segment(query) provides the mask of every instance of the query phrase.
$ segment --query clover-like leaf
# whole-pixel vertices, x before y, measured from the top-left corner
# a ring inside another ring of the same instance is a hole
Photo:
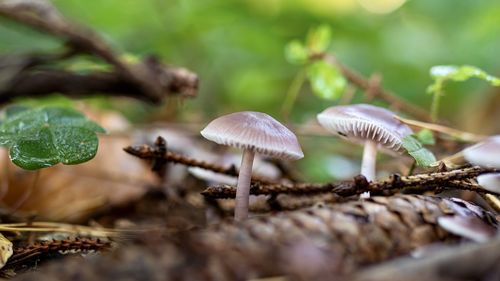
[[[429,167],[436,163],[436,159],[432,152],[423,147],[423,146],[414,136],[410,135],[403,139],[402,145],[407,151],[416,161],[417,165],[425,167]]]
[[[95,123],[87,119],[84,115],[79,112],[69,108],[55,107],[47,107],[43,108],[25,109],[19,111],[15,111],[10,114],[7,111],[7,117],[0,126],[0,144],[10,148],[9,154],[12,162],[24,169],[33,170],[46,167],[49,167],[58,163],[69,164],[77,164],[90,160],[95,156],[98,146],[98,139],[95,133],[101,133],[105,130]]]
[[[331,41],[331,28],[327,25],[324,24],[310,30],[307,36],[306,41],[306,45],[308,50],[313,53],[321,53],[327,50],[330,45]]]
[[[298,40],[293,40],[286,45],[285,50],[285,57],[288,62],[292,64],[301,65],[306,63],[308,59],[309,55],[308,51],[302,43]]]
[[[428,129],[422,129],[414,136],[424,145],[435,145],[435,141],[433,133]]]
[[[19,105],[15,104],[14,105],[10,105],[4,108],[5,116],[7,118],[9,118],[17,114],[30,109],[29,107],[23,105]]]
[[[342,94],[345,89],[347,82],[345,78],[338,69],[334,66],[326,62],[322,61],[317,61],[308,66],[307,71],[308,78],[311,84],[313,92],[318,96],[324,99],[330,100],[334,100],[339,98]]]

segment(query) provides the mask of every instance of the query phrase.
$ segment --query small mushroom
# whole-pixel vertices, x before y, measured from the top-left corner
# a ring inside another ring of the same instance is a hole
[[[491,173],[487,174],[483,174],[478,176],[477,179],[478,184],[486,190],[500,194],[500,173]]]
[[[469,163],[480,166],[491,167],[500,169],[500,135],[490,137],[479,143],[467,148],[462,151],[464,157]]]
[[[354,104],[356,105],[336,106],[330,107],[317,115],[318,122],[326,129],[330,132],[335,133],[353,142],[364,144],[364,148],[361,171],[361,174],[371,181],[375,180],[376,153],[379,147],[389,151],[399,152],[404,138],[413,133],[409,127],[395,118],[395,114],[389,110],[379,107],[366,104]]]
[[[437,219],[438,225],[447,231],[454,234],[471,240],[477,242],[484,242],[490,239],[495,236],[496,232],[495,228],[487,224],[480,219],[474,216],[464,216],[456,215],[454,216],[442,216]]]
[[[467,148],[462,151],[463,157],[471,164],[480,166],[489,167],[500,169],[500,135],[490,137],[483,141],[477,144]],[[500,193],[500,173],[492,173],[488,174],[484,174],[477,177],[478,184],[487,190],[493,192]]]
[[[248,217],[248,211],[250,184],[254,156],[256,152],[272,157],[291,160],[297,160],[304,156],[295,134],[270,116],[266,114],[258,112],[238,112],[219,117],[208,124],[201,132],[202,136],[219,144],[243,148],[243,153],[237,186],[235,213],[235,220],[242,220]]]

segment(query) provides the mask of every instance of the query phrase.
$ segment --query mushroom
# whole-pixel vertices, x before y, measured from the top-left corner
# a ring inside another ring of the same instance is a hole
[[[465,149],[461,153],[465,159],[471,164],[480,166],[489,167],[500,169],[500,135],[490,137],[479,143]],[[500,173],[491,173],[487,174],[484,174],[477,177],[478,184],[485,189],[493,192],[500,193]]]
[[[253,160],[256,152],[272,157],[290,160],[297,160],[304,156],[295,134],[270,116],[264,113],[247,111],[234,113],[222,116],[212,121],[201,131],[201,135],[207,139],[223,145],[227,145],[242,148],[243,153],[237,186],[237,190],[235,206],[235,220],[239,221],[247,218],[248,214],[249,194]]]
[[[442,216],[437,219],[438,225],[447,231],[454,234],[471,240],[477,242],[484,242],[490,239],[495,236],[496,232],[495,228],[487,224],[480,219],[474,216],[464,216],[456,215],[454,216]]]
[[[467,148],[462,151],[464,158],[470,163],[474,165],[490,167],[499,168],[500,170],[500,135],[490,137],[479,143]]]
[[[378,148],[383,148],[387,151],[399,152],[404,138],[414,133],[408,126],[396,119],[394,113],[386,109],[379,107],[366,104],[354,104],[356,105],[337,106],[329,107],[317,115],[318,122],[328,131],[339,135],[353,142],[364,144],[364,149],[361,168],[361,174],[371,181],[375,180],[375,176],[376,156]]]
[[[490,173],[486,174],[478,175],[477,180],[478,184],[482,187],[487,190],[495,193],[500,194],[500,173]]]

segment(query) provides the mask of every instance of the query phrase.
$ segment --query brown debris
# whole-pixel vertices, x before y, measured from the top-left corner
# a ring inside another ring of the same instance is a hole
[[[34,264],[47,259],[52,259],[55,257],[69,254],[80,253],[78,254],[101,251],[108,251],[111,247],[111,243],[107,241],[102,241],[99,239],[77,238],[72,239],[58,240],[43,241],[24,246],[15,247],[13,254],[4,267],[0,270],[0,275],[8,275],[9,273],[22,271],[26,269],[27,265]]]
[[[27,199],[18,207],[19,214],[35,215],[40,220],[75,222],[84,222],[92,215],[107,208],[127,203],[138,198],[148,190],[147,186],[153,186],[158,184],[158,180],[141,161],[123,153],[121,147],[130,143],[133,139],[129,136],[107,135],[101,135],[99,142],[99,149],[94,160],[78,165],[58,165],[40,170],[38,179],[35,184],[36,173],[20,169],[9,161],[6,149],[0,149],[0,155],[1,197],[6,207],[15,206],[23,196]]]
[[[407,254],[416,249],[433,242],[450,243],[457,242],[458,237],[443,230],[435,223],[438,217],[446,215],[474,216],[497,228],[497,221],[492,215],[476,206],[457,199],[447,199],[417,195],[397,195],[390,197],[373,197],[365,201],[358,201],[282,213],[254,218],[237,224],[229,222],[211,226],[207,229],[184,235],[176,244],[168,241],[147,243],[148,237],[144,237],[146,249],[133,246],[120,248],[109,256],[95,257],[82,264],[74,260],[51,264],[34,274],[20,276],[20,280],[47,280],[62,279],[105,280],[130,278],[136,280],[245,280],[273,276],[286,276],[287,280],[330,280],[356,272],[359,268]]]
[[[500,235],[494,239],[486,243],[470,243],[457,247],[441,247],[439,250],[435,249],[426,257],[416,259],[405,257],[367,269],[342,280],[363,281],[393,281],[397,280],[418,281],[422,280],[433,281],[455,281],[478,280],[499,280],[500,276],[500,269],[497,267],[500,262]]]

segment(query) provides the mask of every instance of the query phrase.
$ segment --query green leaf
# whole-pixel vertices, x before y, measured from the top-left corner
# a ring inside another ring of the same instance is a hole
[[[10,149],[10,157],[14,164],[18,165],[18,166],[28,170],[33,170],[51,166],[59,163],[59,159],[50,130],[47,128],[43,128],[34,134],[20,136],[12,145]]]
[[[423,129],[419,131],[415,136],[423,145],[435,145],[435,141],[433,133],[428,129]]]
[[[417,165],[425,167],[429,167],[433,165],[436,161],[436,159],[432,152],[423,147],[421,143],[413,136],[409,135],[403,139],[402,145],[407,151],[416,161]]]
[[[9,118],[19,113],[29,109],[29,107],[22,105],[8,105],[4,110],[6,119],[7,118]]]
[[[321,25],[309,31],[306,40],[306,45],[308,50],[313,53],[321,53],[326,51],[331,43],[331,28],[327,25]]]
[[[324,99],[330,100],[334,100],[339,98],[342,94],[347,84],[346,80],[339,70],[334,66],[326,62],[322,61],[316,61],[307,67],[307,75],[312,87],[313,92],[318,96]]]
[[[309,54],[307,50],[303,44],[299,41],[297,40],[293,40],[286,45],[285,50],[285,57],[288,62],[292,64],[301,65],[305,64],[308,60],[309,56]]]
[[[69,108],[55,107],[43,107],[30,109],[19,111],[14,114],[8,114],[6,119],[0,126],[0,145],[6,146],[10,148],[10,158],[17,165],[24,169],[33,170],[46,167],[49,167],[58,163],[69,164],[77,164],[90,160],[95,156],[98,146],[98,139],[95,133],[104,133],[104,129],[95,123],[87,119],[84,115],[79,112]]]
[[[481,69],[477,67],[468,65],[459,66],[447,65],[442,65],[438,66],[435,66],[430,69],[430,74],[432,78],[436,80],[440,79],[445,80],[459,81],[463,81],[467,80],[471,78],[478,78],[483,80],[489,83],[493,86],[500,86],[500,79],[487,73]]]

